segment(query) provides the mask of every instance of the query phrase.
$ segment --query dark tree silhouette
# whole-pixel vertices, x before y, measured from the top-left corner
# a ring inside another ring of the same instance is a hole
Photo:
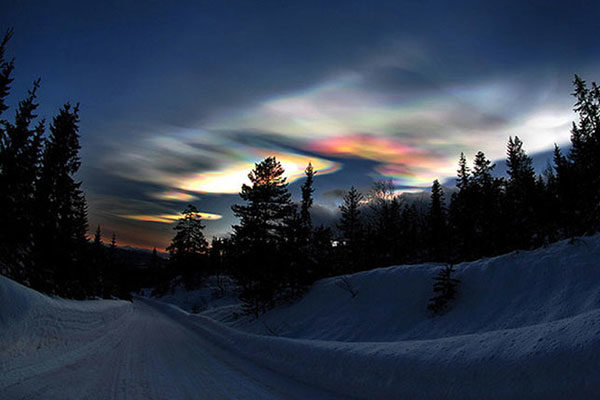
[[[13,34],[12,29],[8,29],[0,43],[0,115],[9,108],[5,101],[10,92],[10,85],[13,81],[12,74],[14,67],[14,60],[6,60],[5,55],[7,45]]]
[[[306,179],[301,188],[302,194],[302,199],[300,211],[300,217],[301,225],[303,229],[307,234],[307,238],[312,228],[312,221],[311,217],[310,210],[313,204],[313,199],[312,195],[314,191],[313,184],[313,178],[315,174],[314,170],[311,163],[309,163],[305,170]]]
[[[343,261],[346,265],[343,269],[348,272],[354,272],[361,268],[364,268],[362,255],[364,251],[364,231],[363,224],[361,220],[361,213],[360,206],[363,199],[363,195],[357,191],[353,185],[343,198],[343,204],[339,207],[341,215],[337,227],[341,234],[339,246],[345,253],[342,257]]]
[[[473,214],[475,205],[474,204],[472,185],[471,183],[472,177],[464,153],[460,153],[459,166],[457,173],[457,189],[459,190],[452,195],[449,212],[449,216],[452,234],[451,236],[452,250],[451,257],[455,259],[468,259],[472,257],[473,253],[472,244],[475,231],[475,222]]]
[[[95,246],[96,247],[101,248],[103,244],[102,238],[102,234],[100,225],[98,225],[94,235],[93,242],[93,243]]]
[[[46,271],[54,271],[54,275],[47,273],[42,274],[42,282],[55,281],[55,285],[61,288],[64,295],[84,297],[86,293],[80,292],[85,286],[84,281],[91,281],[98,271],[77,267],[84,255],[87,242],[86,236],[87,226],[86,203],[84,195],[80,188],[81,182],[76,181],[74,177],[81,164],[79,156],[78,106],[72,107],[68,104],[61,108],[50,126],[50,135],[46,141],[43,153],[39,179],[36,186],[35,196],[37,223],[35,246],[37,267]],[[66,288],[71,293],[65,292]]]
[[[282,251],[285,244],[285,232],[290,230],[289,224],[295,213],[295,208],[291,202],[283,169],[275,157],[269,157],[256,165],[248,176],[252,186],[243,184],[240,196],[247,204],[231,206],[234,213],[240,220],[240,224],[234,226],[233,240],[235,245],[235,272],[236,278],[241,287],[240,299],[243,303],[244,311],[256,316],[273,306],[278,300],[277,296],[287,284],[281,278],[289,273],[285,255]]]
[[[444,194],[441,186],[437,178],[433,183],[431,191],[431,200],[428,219],[430,246],[432,260],[437,261],[443,260],[446,256],[447,240],[447,228],[446,213],[444,201]]]
[[[434,296],[429,300],[428,309],[435,314],[440,314],[447,310],[450,302],[455,299],[458,293],[458,287],[460,283],[460,280],[452,278],[452,274],[456,271],[452,265],[447,265],[433,278],[434,282],[433,288]]]
[[[369,224],[368,231],[365,235],[365,244],[373,254],[372,263],[379,266],[389,265],[398,258],[397,251],[399,238],[400,214],[400,203],[394,192],[394,186],[392,180],[376,180],[368,196],[367,201],[369,205],[368,210],[369,211],[368,218]]]
[[[535,236],[541,222],[538,209],[539,203],[544,200],[540,197],[540,191],[544,189],[539,187],[532,163],[532,159],[526,154],[522,147],[523,143],[516,135],[514,139],[510,136],[507,147],[507,167],[508,179],[506,183],[506,198],[504,204],[505,214],[504,223],[507,248],[529,248],[533,245],[541,242],[539,231],[536,240]]]
[[[35,112],[38,107],[36,99],[40,80],[36,80],[27,98],[19,102],[15,115],[15,123],[4,120],[1,121],[0,138],[0,200],[0,240],[4,249],[1,255],[5,263],[13,266],[12,277],[31,286],[31,278],[34,273],[31,257],[33,237],[35,208],[34,195],[40,167],[40,155],[42,147],[42,138],[44,131],[44,122],[40,121],[32,127],[37,116]]]
[[[174,229],[176,233],[170,244],[166,249],[170,254],[170,261],[175,268],[177,272],[182,273],[185,284],[187,288],[192,288],[199,283],[198,278],[201,272],[200,269],[208,250],[208,243],[203,233],[204,226],[197,208],[190,203],[182,213],[182,215]]]

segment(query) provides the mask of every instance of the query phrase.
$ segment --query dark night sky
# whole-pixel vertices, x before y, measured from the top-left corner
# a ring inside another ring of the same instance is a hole
[[[63,2],[3,1],[0,28],[14,27],[15,34],[8,51],[17,61],[11,104],[23,97],[35,78],[42,77],[40,115],[49,119],[65,101],[81,102],[82,177],[89,205],[90,226],[101,224],[108,236],[115,230],[122,244],[165,247],[171,237],[172,217],[190,201],[202,211],[223,218],[206,221],[208,235],[225,233],[233,221],[230,209],[250,167],[267,155],[276,155],[290,173],[292,191],[298,196],[298,178],[309,159],[321,171],[316,180],[318,210],[324,217],[333,213],[341,190],[353,185],[364,188],[377,178],[392,178],[399,191],[416,191],[430,186],[432,179],[453,177],[461,150],[470,158],[480,149],[493,159],[503,158],[508,135],[519,135],[530,153],[543,152],[568,140],[572,114],[571,82],[574,72],[589,80],[599,80],[600,44],[598,40],[600,4],[592,1],[493,1],[367,1],[323,1]]]

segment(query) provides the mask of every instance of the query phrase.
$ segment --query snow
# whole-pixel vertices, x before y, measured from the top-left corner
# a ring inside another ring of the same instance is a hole
[[[258,320],[241,316],[230,286],[225,296],[214,296],[214,278],[202,289],[188,293],[179,288],[159,300],[137,296],[132,303],[117,301],[68,301],[46,297],[0,276],[0,398],[249,398],[482,399],[534,399],[595,398],[600,386],[600,245],[600,235],[557,243],[535,251],[523,251],[457,265],[455,277],[461,280],[459,296],[445,315],[433,317],[425,307],[432,294],[432,278],[442,266],[433,264],[382,268],[345,277],[359,293],[354,297],[340,287],[338,277],[321,280],[297,303],[273,309]]]
[[[203,282],[202,287],[192,290],[186,290],[181,279],[179,278],[172,282],[172,286],[165,295],[160,297],[160,301],[176,305],[183,310],[192,313],[197,313],[208,309],[221,308],[226,306],[239,304],[237,297],[234,292],[235,285],[232,279],[226,276],[210,276]],[[150,294],[152,290],[144,289],[143,294]]]
[[[181,319],[186,313],[172,306],[137,298],[134,303],[102,300],[79,302],[49,298],[0,276],[0,399],[246,399],[336,399],[336,395],[306,386],[286,377],[260,367],[210,342],[193,324]]]
[[[305,297],[295,304],[274,309],[258,319],[232,317],[233,307],[213,308],[202,313],[207,327],[213,319],[235,330],[219,333],[218,338],[229,338],[231,348],[264,365],[286,371],[297,379],[339,392],[363,398],[484,398],[488,399],[537,398],[593,398],[600,387],[600,235],[563,241],[538,250],[513,252],[502,256],[457,265],[455,277],[461,280],[458,298],[447,313],[433,318],[425,306],[432,295],[432,278],[443,266],[431,264],[389,267],[359,273],[345,277],[358,292],[355,298],[338,285],[339,277],[319,281]]]

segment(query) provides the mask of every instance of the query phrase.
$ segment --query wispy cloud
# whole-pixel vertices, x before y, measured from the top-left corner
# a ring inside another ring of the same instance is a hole
[[[149,195],[154,198],[162,200],[189,202],[198,199],[198,197],[190,194],[179,191],[173,190],[167,190],[167,191],[156,193],[150,193]]]
[[[181,214],[162,214],[160,215],[120,215],[120,217],[133,220],[140,221],[148,222],[167,223],[169,224],[175,222],[181,218]],[[222,218],[222,215],[201,212],[195,213],[200,219],[209,220],[217,220]]]

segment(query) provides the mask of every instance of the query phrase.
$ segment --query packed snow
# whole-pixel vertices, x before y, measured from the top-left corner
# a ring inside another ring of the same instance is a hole
[[[596,398],[600,387],[600,235],[559,242],[538,250],[513,252],[506,255],[456,265],[455,277],[461,280],[459,295],[445,315],[432,316],[425,306],[432,293],[432,278],[443,266],[432,264],[383,268],[344,277],[356,294],[352,296],[339,277],[321,280],[297,303],[276,308],[257,319],[242,315],[229,280],[225,292],[213,277],[202,290],[187,292],[180,288],[159,299],[136,297],[133,303],[118,301],[68,301],[46,297],[0,276],[0,398],[234,398],[497,399],[531,399]]]

